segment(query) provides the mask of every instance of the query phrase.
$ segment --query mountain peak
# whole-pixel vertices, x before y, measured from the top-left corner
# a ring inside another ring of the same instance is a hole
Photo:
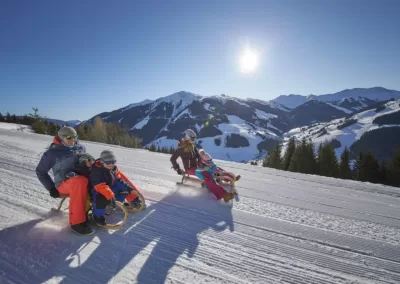
[[[162,97],[156,100],[156,102],[173,102],[171,101],[177,102],[181,101],[186,102],[190,102],[197,99],[200,99],[201,97],[202,96],[198,95],[188,92],[184,91],[180,91],[164,97]]]

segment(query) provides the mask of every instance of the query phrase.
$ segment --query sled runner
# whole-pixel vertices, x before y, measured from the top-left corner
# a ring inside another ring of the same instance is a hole
[[[219,184],[223,186],[224,185],[230,185],[230,190],[227,191],[235,194],[235,201],[239,201],[238,197],[238,193],[235,187],[235,182],[241,177],[239,176],[235,176],[233,173],[222,170],[222,169],[218,168],[217,174],[214,176],[214,180]],[[181,182],[177,182],[177,184],[182,185],[187,185],[186,181],[192,181],[196,182],[201,183],[201,186],[207,188],[207,187],[202,180],[201,180],[196,176],[185,173],[185,174],[182,175],[182,179]]]
[[[127,220],[129,213],[135,213],[144,210],[146,206],[144,198],[142,194],[135,190],[131,192],[138,196],[138,197],[141,202],[140,207],[133,207],[130,205],[127,206],[122,203],[118,201],[115,202],[117,208],[113,208],[109,205],[106,206],[106,212],[105,217],[107,221],[107,224],[103,226],[103,228],[113,230],[117,230],[123,227]],[[89,221],[93,220],[93,216],[92,205],[90,195],[89,193],[86,205],[86,210]],[[65,201],[70,195],[60,195],[62,198],[57,208],[50,209],[57,212],[61,211],[62,206]],[[128,194],[128,192],[120,192],[120,194]],[[66,211],[69,207],[64,208]],[[116,221],[113,219],[117,219]]]

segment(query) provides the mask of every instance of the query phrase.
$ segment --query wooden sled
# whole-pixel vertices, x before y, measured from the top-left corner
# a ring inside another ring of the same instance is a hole
[[[116,200],[115,205],[116,203],[116,208],[114,209],[109,209],[112,207],[108,204],[105,211],[109,213],[105,216],[110,216],[112,213],[118,211],[116,210],[121,210],[123,214],[123,215],[122,219],[114,223],[107,223],[103,228],[111,230],[117,230],[123,227],[125,224],[127,220],[129,212],[135,212],[139,211],[140,208],[136,210],[132,211],[129,211],[126,206],[122,205],[124,204]],[[63,204],[68,197],[69,199],[69,195],[64,195],[60,194],[60,197],[62,197],[62,199],[59,204],[57,208],[52,208],[51,210],[53,211],[60,212]],[[87,202],[87,212],[92,212],[92,206],[90,202]],[[88,213],[88,219],[93,219],[93,215],[92,213]],[[63,209],[66,210],[70,207],[67,207]],[[143,207],[144,202],[142,202],[142,206],[140,207]],[[141,194],[137,196],[139,196],[143,197]],[[128,193],[126,192],[120,192],[123,193]]]
[[[218,174],[214,176],[216,182],[222,186],[225,185],[230,185],[230,189],[231,190],[227,191],[235,194],[235,200],[238,201],[238,193],[235,187],[235,183],[240,177],[240,175],[238,179],[233,173],[222,170],[219,167],[219,171]],[[196,176],[185,173],[182,175],[182,179],[181,182],[177,182],[177,184],[184,185],[185,185],[185,182],[189,180],[192,181],[196,182],[201,183],[202,187],[205,187],[204,182]]]

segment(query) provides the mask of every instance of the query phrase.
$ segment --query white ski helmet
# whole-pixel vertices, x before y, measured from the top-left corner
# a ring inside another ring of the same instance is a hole
[[[185,140],[189,140],[194,141],[197,137],[196,133],[192,130],[190,129],[186,129],[184,133],[185,133]]]

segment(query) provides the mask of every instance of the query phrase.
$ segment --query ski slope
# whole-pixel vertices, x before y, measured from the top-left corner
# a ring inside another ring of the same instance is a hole
[[[215,201],[213,195],[198,187],[176,185],[179,178],[171,168],[168,155],[83,141],[88,151],[97,158],[103,149],[112,149],[116,154],[119,166],[141,190],[147,200],[148,208],[143,212],[129,216],[126,226],[118,231],[109,231],[96,227],[96,234],[88,237],[76,235],[69,230],[67,213],[54,213],[49,210],[61,201],[51,198],[35,176],[35,168],[40,156],[53,138],[49,136],[0,129],[0,283],[163,283],[343,283],[400,283],[400,189],[379,185],[292,173],[230,162],[218,161],[219,166],[243,176],[237,185],[241,200],[228,203]]]

